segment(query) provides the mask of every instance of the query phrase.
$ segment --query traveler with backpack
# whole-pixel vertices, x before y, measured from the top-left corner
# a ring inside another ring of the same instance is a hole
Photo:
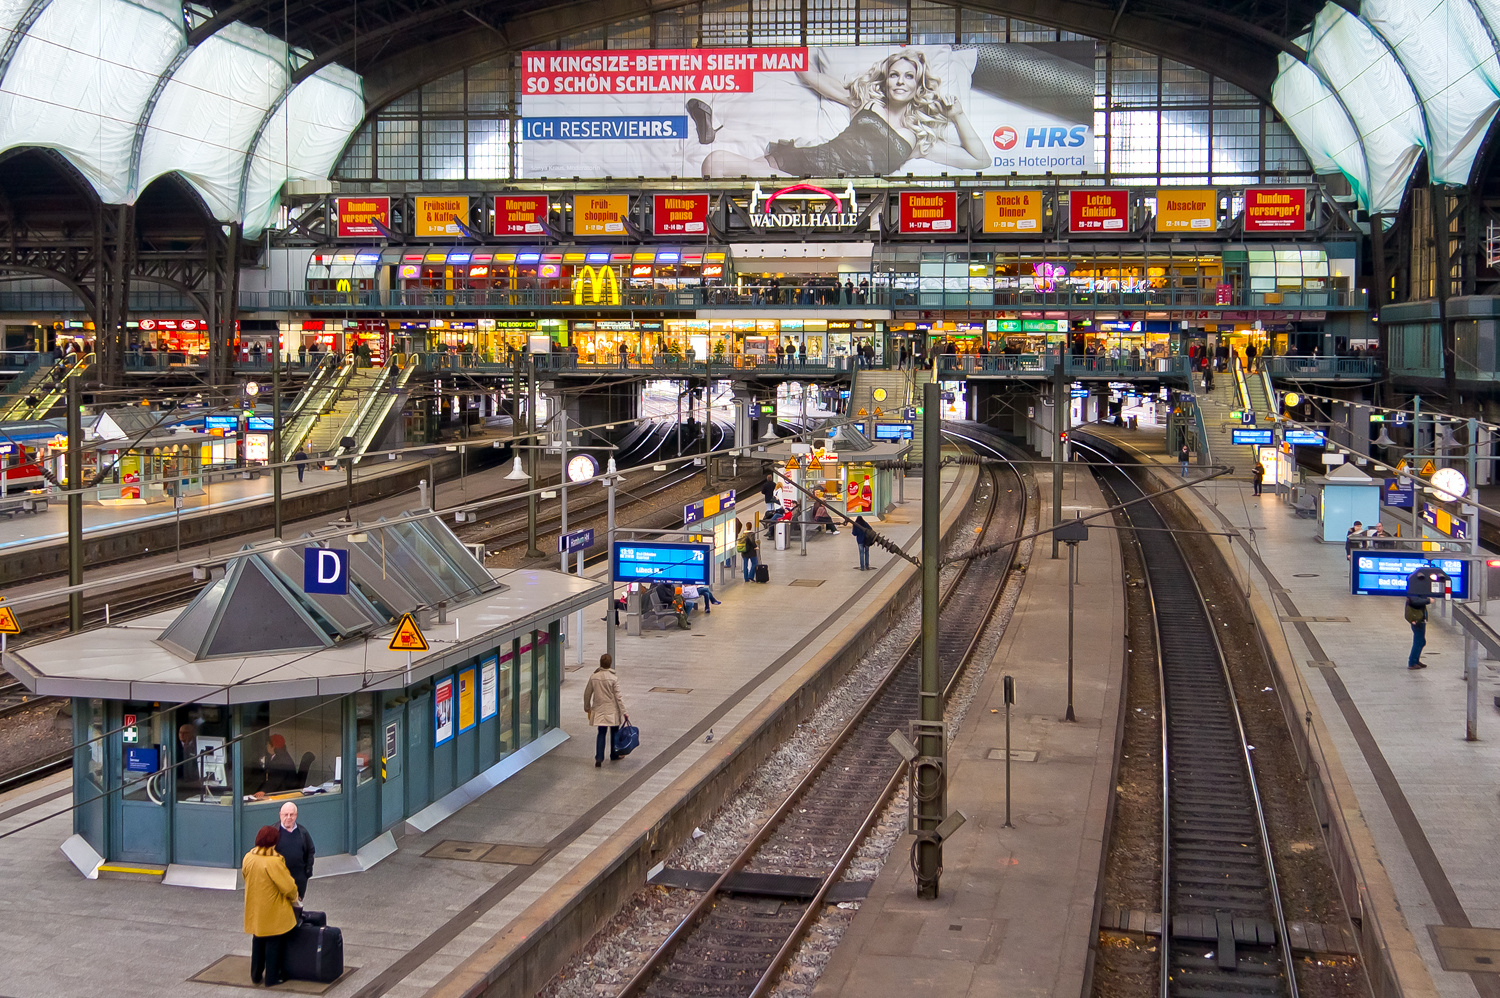
[[[862,516],[856,517],[853,529],[853,535],[857,545],[859,556],[859,563],[858,570],[865,571],[870,570],[869,559],[869,551],[872,538],[872,530]]]
[[[755,529],[747,528],[741,532],[738,544],[738,549],[743,561],[743,571],[744,581],[749,582],[754,578],[756,569],[758,565],[758,540]]]
[[[1431,600],[1427,596],[1417,595],[1408,595],[1405,605],[1404,615],[1412,630],[1413,640],[1407,667],[1412,670],[1424,669],[1428,666],[1420,658],[1426,643],[1425,632],[1428,615],[1427,607]]]

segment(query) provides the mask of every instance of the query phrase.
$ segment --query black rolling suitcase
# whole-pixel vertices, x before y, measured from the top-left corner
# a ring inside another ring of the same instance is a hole
[[[769,574],[767,566],[760,565],[756,567],[754,578],[757,583],[765,584],[769,582]]]
[[[297,913],[299,924],[305,924],[317,927],[326,926],[327,922],[326,912],[302,909],[298,909]]]
[[[292,930],[287,937],[284,956],[285,976],[289,978],[329,983],[337,980],[343,973],[343,946],[341,930],[333,927],[314,925],[304,922]]]

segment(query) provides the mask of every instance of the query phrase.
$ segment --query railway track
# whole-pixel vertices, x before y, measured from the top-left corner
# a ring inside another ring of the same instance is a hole
[[[906,774],[884,742],[888,734],[918,715],[919,635],[896,660],[896,665],[732,863],[622,990],[619,998],[638,996],[758,996],[767,994],[804,933],[821,912],[827,896]],[[964,563],[943,594],[939,652],[945,696],[961,676],[1002,593],[1013,559],[993,558]],[[1023,518],[1025,488],[1003,489],[1001,479],[1019,477],[1014,470],[988,469],[984,531],[1010,528],[1018,537]]]
[[[1131,525],[1142,528],[1136,535],[1145,568],[1155,623],[1161,697],[1163,794],[1161,908],[1163,914],[1159,998],[1298,998],[1297,983],[1267,824],[1256,780],[1253,758],[1215,625],[1186,558],[1154,502],[1139,502],[1123,510]],[[1112,503],[1141,499],[1143,491],[1124,470],[1118,466],[1093,468]]]

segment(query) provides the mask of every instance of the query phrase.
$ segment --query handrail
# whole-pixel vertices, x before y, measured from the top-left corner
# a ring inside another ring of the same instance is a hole
[[[298,416],[291,429],[290,435],[283,439],[283,451],[290,450],[295,453],[305,441],[319,418],[331,409],[338,396],[342,391],[353,371],[354,359],[350,353],[344,357],[338,370],[320,390],[321,395],[315,405],[310,399],[305,411]]]
[[[334,367],[333,362],[337,355],[329,353],[321,356],[318,362],[300,391],[293,401],[290,410],[283,414],[284,418],[294,420],[300,416],[303,408],[310,399],[322,381]]]
[[[385,389],[393,368],[385,364],[374,382],[370,385],[366,396],[340,428],[338,440],[353,436],[355,440],[355,454],[356,458],[366,449],[360,439],[366,419]],[[337,457],[346,456],[346,449],[341,443],[333,450],[333,456]]]

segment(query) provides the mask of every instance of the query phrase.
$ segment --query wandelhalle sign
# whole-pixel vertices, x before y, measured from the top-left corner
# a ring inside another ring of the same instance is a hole
[[[1021,44],[789,47],[664,50],[526,51],[522,57],[522,129],[525,176],[763,177],[768,176],[863,177],[978,172],[1000,175],[1095,171],[1093,124],[1095,55],[1092,41]]]

